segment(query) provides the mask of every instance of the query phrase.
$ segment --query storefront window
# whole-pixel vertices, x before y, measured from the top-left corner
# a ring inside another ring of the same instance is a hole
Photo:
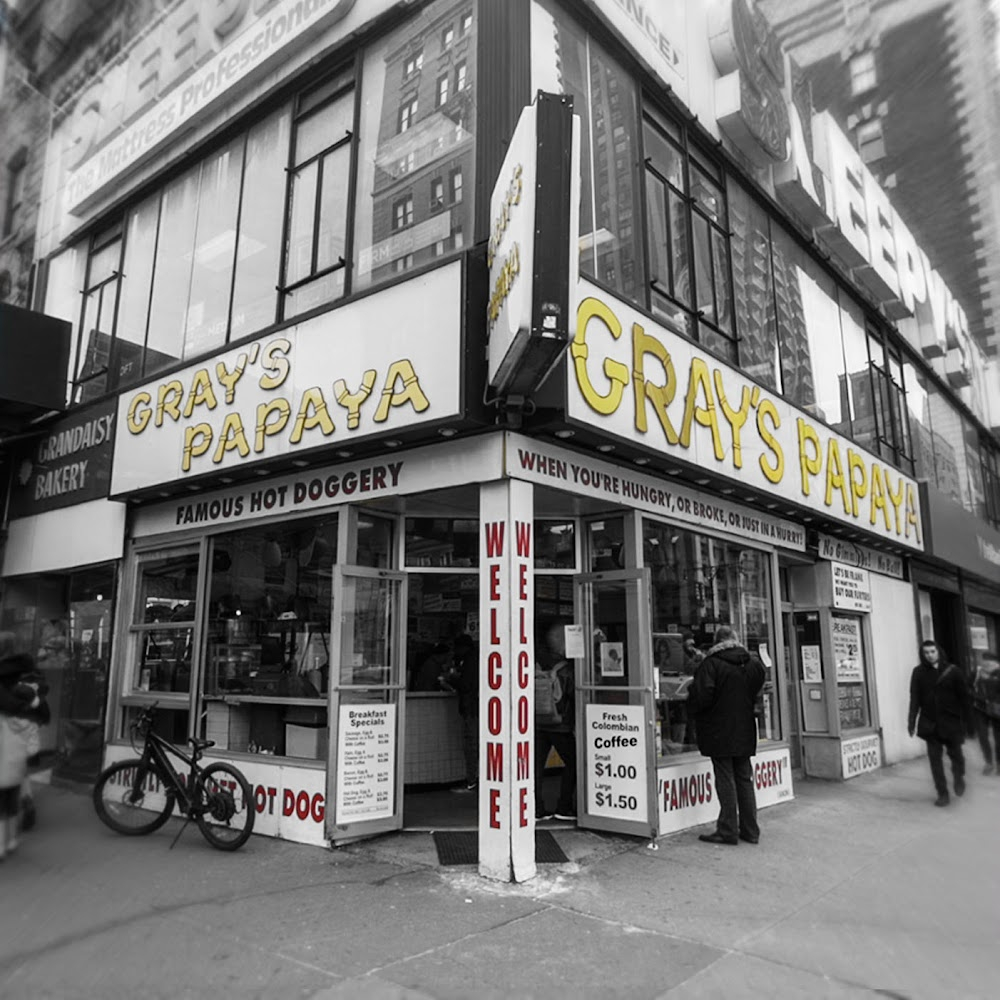
[[[217,536],[212,541],[208,615],[205,696],[207,714],[206,735],[225,749],[279,755],[318,756],[321,740],[303,740],[300,729],[326,726],[325,696],[329,684],[333,567],[337,560],[337,518],[333,517],[255,528]],[[303,745],[317,753],[298,752]]]
[[[405,519],[405,564],[409,567],[474,567],[478,565],[479,553],[478,519],[420,517]]]
[[[475,152],[477,87],[475,3],[464,7],[443,0],[429,6],[366,53],[361,92],[361,135],[354,230],[354,290],[361,289],[436,259],[441,253],[462,247],[463,236],[473,232],[475,178]],[[437,177],[459,178],[447,199],[436,199],[432,196]],[[463,84],[450,87],[442,100],[435,101],[435,82],[443,73]],[[408,198],[414,209],[400,229],[395,226],[394,206]],[[460,23],[468,25],[464,34],[459,32]]]
[[[841,731],[865,727],[870,724],[867,685],[867,673],[862,635],[862,621],[859,617],[833,614],[831,618],[831,629],[832,651],[836,674],[838,705]]]
[[[572,569],[576,564],[576,535],[574,522],[541,520],[534,522],[534,564],[536,569]]]
[[[85,781],[92,780],[100,770],[103,741],[107,678],[112,646],[112,627],[116,574],[112,564],[72,572],[6,580],[0,620],[0,630],[14,633],[17,648],[32,655],[50,690],[47,697],[52,721],[40,731],[42,762],[52,762],[56,774]]]
[[[633,81],[580,26],[573,22],[556,4],[546,0],[531,5],[532,61],[532,94],[540,90],[571,95],[581,122],[581,167],[580,270],[630,300],[645,305],[642,270],[639,184],[635,167],[637,160],[637,96]]]
[[[625,565],[624,542],[624,518],[615,517],[590,522],[587,524],[588,546],[590,557],[590,571],[595,572],[604,572],[622,569]]]
[[[131,631],[134,654],[130,661],[131,673],[126,678],[126,692],[139,693],[187,694],[191,689],[191,673],[197,600],[198,552],[194,548],[140,557],[138,565],[136,595]],[[188,700],[185,696],[182,705],[186,707]]]
[[[456,640],[465,633],[478,642],[479,632],[479,603],[478,574],[474,572],[440,572],[436,573],[412,573],[408,575],[407,691],[442,692],[449,689],[441,682],[454,661]]]
[[[693,751],[697,746],[694,719],[687,714],[687,691],[698,664],[713,644],[716,629],[723,624],[732,626],[742,644],[763,662],[768,675],[756,709],[758,738],[761,742],[781,739],[776,668],[776,642],[771,612],[770,556],[765,552],[646,519],[643,523],[643,557],[650,574],[654,667],[659,673],[660,697],[658,703],[662,753],[669,755]]]

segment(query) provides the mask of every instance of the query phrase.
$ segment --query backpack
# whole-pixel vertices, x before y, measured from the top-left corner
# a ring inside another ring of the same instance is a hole
[[[535,676],[535,716],[537,721],[559,723],[563,720],[558,708],[563,696],[562,685],[558,677],[558,665],[551,670],[536,669]]]

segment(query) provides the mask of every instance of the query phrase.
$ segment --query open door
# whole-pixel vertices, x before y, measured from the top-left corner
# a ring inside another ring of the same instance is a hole
[[[580,826],[654,838],[657,832],[655,729],[655,709],[648,593],[648,569],[580,575],[576,580],[576,621],[583,624],[584,656],[577,663],[578,822]]]
[[[405,627],[406,574],[386,570],[340,565],[334,567],[332,650],[329,711],[330,727],[326,835],[335,844],[402,828],[403,803],[403,751],[405,728],[405,676],[403,631]]]

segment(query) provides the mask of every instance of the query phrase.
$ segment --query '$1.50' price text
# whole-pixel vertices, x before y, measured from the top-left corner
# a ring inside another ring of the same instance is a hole
[[[615,765],[608,763],[602,763],[598,762],[595,766],[595,773],[597,777],[610,777],[622,779],[635,779],[637,776],[637,768],[633,765]]]
[[[597,792],[595,795],[595,803],[597,807],[608,807],[623,810],[635,811],[638,807],[638,802],[636,797],[622,794],[616,795],[609,792]]]

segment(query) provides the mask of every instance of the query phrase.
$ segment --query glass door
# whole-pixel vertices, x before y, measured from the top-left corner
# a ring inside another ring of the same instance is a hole
[[[329,711],[330,733],[327,804],[327,837],[336,844],[402,827],[405,713],[404,635],[406,600],[406,574],[387,570],[338,565],[334,568],[332,650]]]
[[[578,825],[646,837],[655,837],[657,828],[655,729],[655,711],[647,569],[581,575],[576,578],[576,622],[583,626],[583,656],[577,659],[577,740],[579,768],[577,777]]]
[[[792,605],[784,602],[781,606],[781,617],[786,679],[786,693],[790,722],[788,737],[791,768],[798,769],[802,768],[801,745],[801,713],[799,701],[798,678],[796,667],[798,660],[797,640]]]

